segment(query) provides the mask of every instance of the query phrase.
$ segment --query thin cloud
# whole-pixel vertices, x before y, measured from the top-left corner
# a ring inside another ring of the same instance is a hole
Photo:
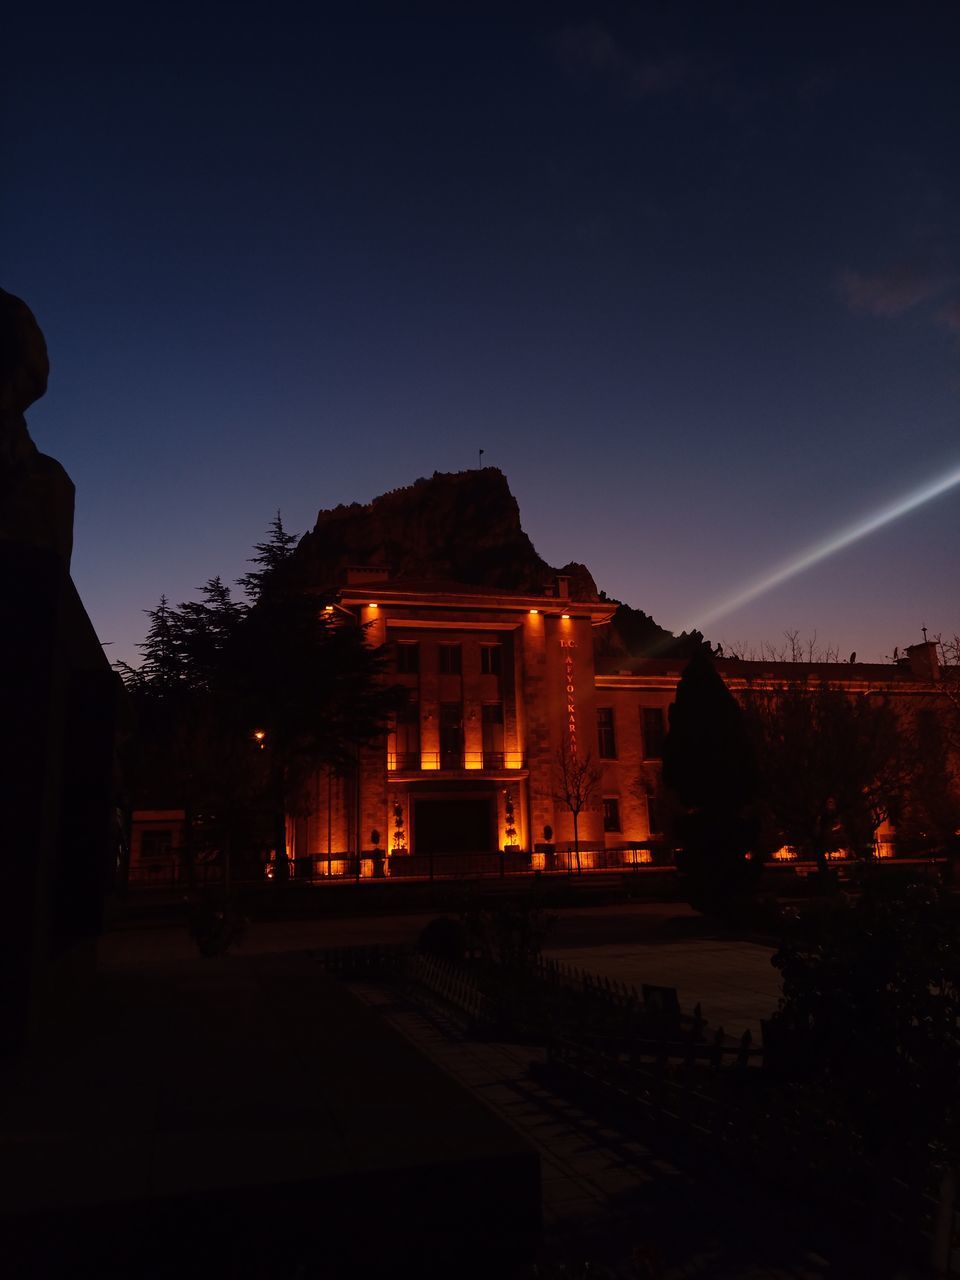
[[[943,324],[953,333],[960,337],[960,299],[953,299],[946,304],[938,313],[938,317]]]
[[[555,47],[557,56],[562,66],[570,73],[605,80],[624,96],[640,98],[665,94],[683,87],[689,77],[688,61],[679,57],[647,60],[637,56],[598,22],[563,28],[556,36]]]
[[[838,281],[838,292],[850,310],[883,318],[894,318],[935,297],[949,287],[950,280],[944,276],[922,271],[912,264],[900,264],[884,271],[867,274],[847,269],[841,272]]]

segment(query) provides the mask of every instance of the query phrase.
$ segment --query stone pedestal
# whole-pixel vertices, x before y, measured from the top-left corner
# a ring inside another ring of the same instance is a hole
[[[61,560],[48,549],[0,542],[0,661],[4,673],[2,790],[4,796],[3,893],[0,897],[0,940],[4,956],[0,969],[4,1018],[0,1024],[0,1053],[21,1048],[56,999],[67,997],[90,976],[114,848],[113,745],[118,684]]]
[[[95,942],[115,844],[113,811],[114,729],[119,687],[70,577],[74,486],[59,463],[35,450],[23,413],[46,389],[48,366],[45,339],[24,302],[0,289],[0,664],[4,691],[0,724],[3,843],[0,847],[0,1009],[0,1057],[21,1050],[58,1003],[69,1006],[92,973]]]

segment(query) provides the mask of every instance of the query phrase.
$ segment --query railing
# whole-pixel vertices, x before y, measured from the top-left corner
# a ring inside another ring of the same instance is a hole
[[[126,879],[129,887],[143,888],[150,887],[168,888],[179,885],[185,888],[194,885],[218,884],[223,880],[223,869],[220,863],[197,863],[190,867],[185,866],[178,857],[153,861],[142,861],[130,866],[127,871]]]
[[[416,852],[387,855],[365,851],[360,862],[360,879],[475,879],[540,874],[555,874],[570,877],[578,875],[577,856],[571,851],[560,849],[552,856],[536,849],[533,853],[510,849],[506,851],[468,852]],[[649,847],[638,845],[612,849],[581,849],[580,866],[581,871],[607,871],[633,874],[646,870],[673,870],[669,865],[656,863]],[[295,878],[310,881],[357,878],[357,858],[355,854],[335,853],[329,856],[320,854],[297,858],[295,865]]]
[[[500,771],[520,770],[526,767],[526,754],[519,751],[461,751],[456,751],[387,753],[387,767],[389,772],[421,772],[473,770]]]
[[[395,977],[406,972],[411,957],[410,948],[404,944],[373,944],[339,948],[311,949],[306,952],[307,957],[321,965],[327,972],[340,978],[351,979],[381,979]]]
[[[904,1256],[933,1261],[934,1267],[922,1274],[959,1275],[957,1251],[949,1247],[957,1227],[951,1186],[944,1177],[937,1197],[937,1171],[926,1152],[917,1153],[916,1167],[904,1153],[910,1175],[897,1165],[868,1159],[844,1124],[830,1123],[817,1093],[771,1091],[763,1073],[755,1069],[763,1053],[751,1045],[748,1031],[737,1044],[724,1037],[721,1029],[709,1042],[633,1042],[630,1053],[613,1051],[579,1037],[556,1037],[548,1044],[546,1063],[533,1066],[533,1073],[619,1129],[649,1138],[652,1132],[670,1132],[672,1158],[714,1158],[719,1169],[744,1170],[809,1205],[822,1224],[829,1218],[857,1236],[869,1232],[875,1248],[903,1250]]]
[[[563,872],[569,875],[598,870],[634,870],[655,865],[665,866],[671,862],[669,851],[657,841],[650,840],[643,842],[608,846],[599,842],[580,841],[578,851],[571,843],[553,844],[538,844],[534,846],[532,869],[547,872]]]
[[[575,852],[563,847],[537,846],[531,854],[520,850],[448,853],[402,853],[388,855],[385,850],[365,850],[358,864],[357,854],[339,850],[328,854],[303,855],[289,861],[290,880],[314,884],[356,881],[383,883],[387,881],[500,878],[535,875],[574,877],[580,872],[615,872],[632,876],[643,871],[674,871],[662,852],[645,844],[606,849],[597,845],[581,846],[579,869]],[[198,864],[189,872],[175,859],[130,867],[126,885],[132,890],[177,890],[220,883],[225,879],[222,863]],[[235,867],[231,879],[234,884],[266,884],[275,877],[274,862],[263,864],[258,874]]]
[[[466,1015],[475,1028],[493,1025],[496,1020],[496,1007],[494,1001],[480,991],[472,982],[469,975],[460,968],[436,957],[416,953],[409,959],[405,972],[408,981],[425,988]]]

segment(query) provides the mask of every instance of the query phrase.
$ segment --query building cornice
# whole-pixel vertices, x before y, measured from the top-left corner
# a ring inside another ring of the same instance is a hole
[[[380,609],[412,608],[436,611],[456,610],[481,613],[498,612],[529,614],[533,611],[544,617],[559,618],[566,615],[572,620],[589,620],[592,625],[602,625],[612,618],[614,611],[609,604],[576,601],[554,596],[510,594],[492,592],[412,591],[393,586],[374,583],[341,588],[336,597],[343,607],[363,607],[375,601]]]

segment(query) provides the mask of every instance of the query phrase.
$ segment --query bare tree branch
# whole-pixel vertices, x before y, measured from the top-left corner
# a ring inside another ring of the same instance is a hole
[[[574,843],[578,873],[582,871],[579,842],[579,818],[582,811],[593,808],[602,777],[602,769],[593,763],[591,753],[581,756],[565,741],[563,746],[556,752],[554,776],[555,782],[554,800],[565,807],[572,814],[574,831]]]

